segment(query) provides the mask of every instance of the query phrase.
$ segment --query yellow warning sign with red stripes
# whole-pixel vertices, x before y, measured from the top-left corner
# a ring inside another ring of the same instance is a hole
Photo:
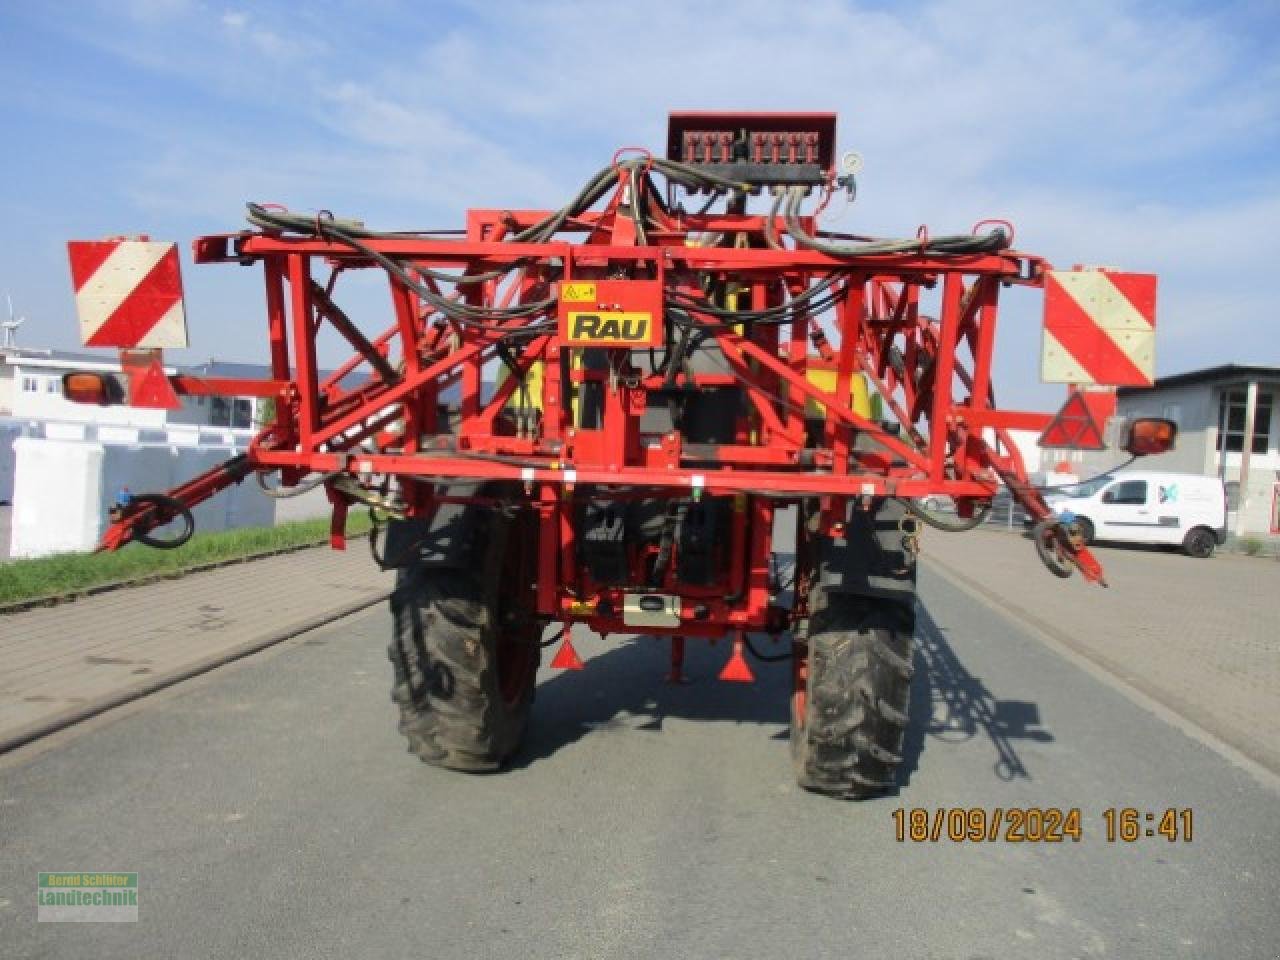
[[[1156,276],[1149,274],[1122,273],[1103,269],[1082,269],[1067,271],[1051,271],[1046,273],[1041,378],[1046,382],[1124,386],[1150,385],[1154,380]]]

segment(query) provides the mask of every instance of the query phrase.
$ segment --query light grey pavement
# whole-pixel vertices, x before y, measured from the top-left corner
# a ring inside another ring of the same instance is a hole
[[[1275,791],[926,568],[905,786],[897,796],[854,805],[808,795],[793,786],[786,735],[787,665],[760,666],[754,687],[717,683],[725,648],[691,644],[689,686],[664,685],[665,647],[657,641],[582,640],[586,671],[542,677],[528,751],[509,773],[471,778],[423,766],[404,751],[389,699],[385,608],[373,609],[0,759],[0,942],[9,957],[327,957],[700,958],[750,957],[1041,958],[1274,958],[1280,948],[1280,805]],[[892,812],[901,807],[1081,807],[1085,839],[1078,843],[897,843]],[[51,869],[131,870],[140,873],[140,921],[133,925],[36,924],[35,873]],[[1194,810],[1193,842],[1107,843],[1099,814],[1109,806]]]
[[[1096,552],[1107,572],[1110,589],[1101,589],[1076,576],[1066,582],[1053,576],[1037,560],[1032,543],[1019,535],[980,530],[959,535],[927,530],[922,542],[923,553],[998,605],[1028,620],[1063,643],[1272,770],[1280,774],[1280,561],[1221,554],[1204,561],[1152,548],[1096,547]]]
[[[70,602],[0,616],[0,743],[81,711],[100,700],[154,685],[158,679],[225,658],[228,654],[326,614],[386,595],[395,577],[379,571],[361,540],[342,553],[320,547],[233,565],[139,587],[119,589]]]
[[[332,509],[323,486],[298,496],[277,499],[275,503],[274,522],[277,526],[286,523],[329,516]]]

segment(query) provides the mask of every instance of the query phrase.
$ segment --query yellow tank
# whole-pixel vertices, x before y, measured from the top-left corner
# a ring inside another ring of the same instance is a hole
[[[854,373],[850,381],[851,406],[854,412],[864,418],[875,420],[881,419],[879,395],[871,396],[866,378],[861,373]],[[836,370],[812,369],[808,370],[806,378],[810,384],[826,392],[834,391],[836,383]],[[825,406],[806,397],[806,416],[814,418],[825,418]]]

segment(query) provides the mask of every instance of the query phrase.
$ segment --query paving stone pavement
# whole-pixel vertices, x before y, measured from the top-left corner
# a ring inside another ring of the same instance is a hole
[[[1005,609],[1034,623],[1071,648],[1275,772],[1280,772],[1280,561],[1219,554],[1205,561],[1151,548],[1095,546],[1111,587],[1102,589],[1076,576],[1064,581],[1050,574],[1041,564],[1030,541],[1016,534],[979,530],[964,535],[928,530],[922,542],[922,555]]]
[[[226,657],[230,653],[335,612],[386,596],[395,575],[381,572],[366,551],[357,544],[343,553],[320,547],[246,562],[142,586],[119,589],[66,603],[0,616],[0,742],[107,699],[156,684],[156,679]]]

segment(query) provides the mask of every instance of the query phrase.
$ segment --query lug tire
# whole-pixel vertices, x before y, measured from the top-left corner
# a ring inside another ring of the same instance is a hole
[[[1197,527],[1189,531],[1183,542],[1183,549],[1189,556],[1202,559],[1212,557],[1216,544],[1216,537],[1212,530],[1204,527]]]
[[[392,700],[399,706],[399,730],[408,740],[408,750],[426,763],[460,771],[483,772],[499,770],[519,748],[526,732],[534,694],[540,649],[536,622],[514,619],[502,601],[514,593],[513,585],[502,578],[502,557],[492,557],[480,573],[416,566],[399,571],[391,602],[395,632],[388,651],[394,674]]]
[[[799,683],[792,699],[791,747],[797,782],[807,790],[859,800],[896,788],[908,715],[908,705],[913,666],[914,607],[904,602],[829,594],[817,587],[810,593],[810,616],[807,643],[807,682]]]

